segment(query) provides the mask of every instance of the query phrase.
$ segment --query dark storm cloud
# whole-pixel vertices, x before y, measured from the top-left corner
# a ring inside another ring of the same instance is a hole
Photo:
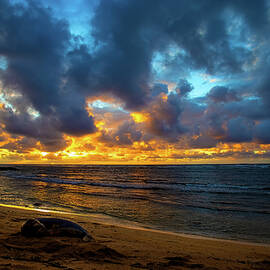
[[[236,118],[234,118],[229,120],[227,124],[226,136],[223,139],[223,141],[230,142],[248,142],[252,140],[253,136],[253,131],[254,123],[251,121],[247,121],[247,120],[240,117]]]
[[[153,97],[155,97],[161,94],[162,93],[167,94],[168,92],[168,88],[167,84],[156,83],[153,87],[151,91]]]
[[[234,90],[226,88],[228,87],[220,86],[215,86],[217,87],[213,87],[208,94],[208,97],[212,100],[217,103],[220,102],[227,102],[236,101],[240,99],[237,95],[237,92]]]
[[[139,130],[134,121],[130,120],[125,122],[121,125],[114,131],[103,131],[100,137],[99,138],[100,141],[105,143],[110,146],[126,146],[131,145],[134,143],[132,142],[140,141],[142,138],[142,132]]]
[[[211,148],[216,147],[218,141],[208,135],[207,133],[202,133],[197,136],[189,138],[189,142],[188,143],[189,147],[193,148],[197,148],[201,149],[206,148]]]
[[[88,113],[85,109],[85,101],[83,96],[71,89],[66,89],[63,79],[65,60],[65,55],[70,44],[71,36],[66,22],[55,18],[49,9],[44,8],[34,1],[29,1],[25,4],[20,4],[12,5],[7,1],[3,0],[0,4],[0,55],[5,57],[7,64],[7,69],[1,69],[0,78],[7,97],[12,90],[21,95],[14,104],[11,104],[14,110],[8,110],[1,111],[1,120],[5,123],[7,131],[13,133],[37,138],[42,140],[43,144],[53,150],[58,143],[59,139],[62,140],[61,132],[73,135],[81,135],[93,132],[95,129],[92,118],[88,117]],[[33,107],[40,115],[39,119],[33,120],[18,104]]]
[[[258,93],[260,97],[261,97],[263,102],[265,106],[266,112],[267,112],[269,117],[270,117],[270,80],[269,76],[270,66],[270,62],[269,62],[265,69],[265,76],[261,84],[259,84],[258,89]]]
[[[182,95],[180,96],[186,96],[193,90],[193,86],[186,80],[184,79],[180,79],[180,81],[178,83],[176,90],[177,91]]]
[[[1,148],[6,149],[13,152],[14,151],[18,153],[28,153],[28,152],[37,148],[38,148],[37,144],[37,140],[30,138],[25,137],[15,142],[12,142],[4,144]]]
[[[204,129],[206,129],[211,137],[219,141],[226,142],[235,142],[235,143],[252,141],[254,134],[254,130],[255,124],[254,120],[245,117],[243,107],[241,102],[228,102],[226,99],[226,95],[222,97],[227,101],[224,103],[219,103],[222,101],[218,99],[217,103],[213,103],[213,95],[207,96],[212,100],[206,109],[205,113],[202,119],[200,119],[204,124]]]
[[[199,121],[204,124],[204,128],[209,132],[210,137],[214,138],[219,141],[226,142],[233,142],[237,143],[246,142],[257,141],[261,143],[269,143],[269,117],[268,110],[264,104],[259,98],[253,99],[248,99],[250,98],[229,102],[228,99],[232,99],[225,94],[221,98],[217,99],[217,95],[213,96],[212,90],[207,97],[211,100],[205,110],[204,116]],[[216,103],[212,102],[215,100]]]
[[[58,86],[60,82],[62,54],[69,39],[69,34],[66,23],[59,21],[53,21],[49,12],[41,8],[32,2],[29,3],[27,8],[21,5],[10,6],[7,1],[2,1],[0,25],[1,31],[0,54],[5,56],[8,62],[8,66],[7,70],[2,72],[1,77],[4,88],[16,88],[26,95],[32,103],[35,108],[42,113],[50,113],[53,106],[56,106],[60,98],[58,90]]]
[[[65,141],[61,132],[57,131],[58,127],[57,126],[58,124],[57,119],[55,119],[44,117],[40,117],[33,119],[29,115],[25,113],[19,114],[15,114],[10,110],[6,110],[1,112],[1,122],[5,123],[5,128],[9,133],[14,134],[25,136],[40,141],[40,142],[45,151],[57,151],[62,149],[66,147],[67,145],[66,141]]]
[[[269,144],[270,142],[270,120],[264,120],[266,121],[262,121],[256,126],[255,131],[255,138],[261,143]]]
[[[181,100],[181,96],[177,93],[170,93],[167,98],[167,100],[163,100],[163,98],[158,98],[150,104],[147,110],[149,113],[148,127],[148,131],[152,134],[167,140],[171,142],[176,142],[179,138],[179,136],[187,131],[185,127],[180,123],[180,118],[182,111]]]

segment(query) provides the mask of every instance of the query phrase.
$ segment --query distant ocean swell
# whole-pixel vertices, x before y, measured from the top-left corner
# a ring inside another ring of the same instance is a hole
[[[173,190],[178,189],[185,192],[202,192],[222,194],[231,193],[238,193],[251,195],[254,194],[254,195],[261,194],[261,191],[266,191],[265,194],[270,196],[270,187],[266,186],[260,187],[255,185],[253,186],[244,186],[222,185],[215,184],[185,183],[173,182],[166,184],[155,183],[154,181],[146,181],[142,184],[132,184],[127,181],[123,184],[107,183],[106,179],[103,179],[104,183],[102,182],[92,182],[92,179],[78,179],[74,178],[71,181],[70,178],[47,178],[34,176],[24,175],[17,173],[2,173],[3,176],[6,176],[11,178],[20,179],[31,181],[43,182],[60,184],[71,185],[83,185],[118,188],[127,189],[148,189],[153,190],[157,189],[166,190],[171,189]],[[122,183],[125,181],[120,181]]]

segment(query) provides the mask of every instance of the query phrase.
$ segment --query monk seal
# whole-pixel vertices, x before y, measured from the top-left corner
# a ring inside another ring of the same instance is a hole
[[[83,241],[90,241],[94,239],[88,234],[88,232],[79,225],[71,221],[63,219],[55,218],[33,218],[28,220],[23,224],[21,228],[21,232],[23,236],[32,237],[55,236],[64,236],[77,237],[83,239]]]

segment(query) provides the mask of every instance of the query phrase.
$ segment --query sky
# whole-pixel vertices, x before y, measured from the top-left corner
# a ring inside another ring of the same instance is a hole
[[[183,164],[206,163],[270,163],[270,158],[270,0],[166,0],[79,0],[75,1],[57,0],[0,0],[0,163],[71,163],[94,164]]]

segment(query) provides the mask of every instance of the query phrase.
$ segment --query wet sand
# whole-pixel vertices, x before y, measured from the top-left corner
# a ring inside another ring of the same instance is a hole
[[[206,270],[225,269],[270,269],[270,245],[264,245],[206,238],[147,230],[130,228],[107,224],[103,224],[100,220],[86,216],[59,213],[41,212],[30,210],[0,206],[0,269],[107,269],[202,269]],[[89,232],[96,241],[86,242],[76,238],[60,237],[26,238],[19,234],[21,225],[28,219],[35,217],[52,217],[65,218],[78,223]]]

